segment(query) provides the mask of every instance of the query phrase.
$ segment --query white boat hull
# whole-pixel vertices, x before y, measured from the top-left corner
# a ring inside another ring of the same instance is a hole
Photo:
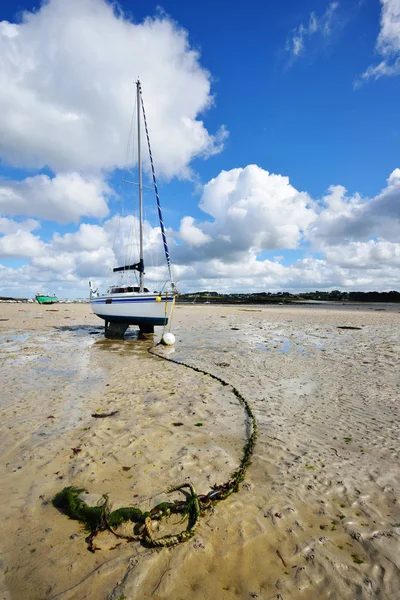
[[[129,325],[147,326],[163,326],[167,324],[170,316],[174,300],[173,294],[159,294],[139,293],[133,293],[126,293],[107,295],[91,298],[91,304],[93,312],[101,318],[110,323],[117,323]]]

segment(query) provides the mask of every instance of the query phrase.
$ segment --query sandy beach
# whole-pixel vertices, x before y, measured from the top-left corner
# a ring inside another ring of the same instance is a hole
[[[240,390],[252,407],[258,423],[259,435],[253,460],[241,489],[202,517],[194,539],[170,549],[154,550],[103,533],[96,538],[97,552],[89,553],[80,523],[69,519],[54,508],[50,500],[67,484],[85,488],[95,500],[107,493],[113,508],[135,505],[144,510],[165,499],[166,488],[190,480],[198,493],[206,493],[214,483],[225,482],[238,463],[246,436],[246,416],[231,388],[175,362],[167,362],[149,354],[152,338],[138,339],[134,332],[123,341],[104,339],[102,324],[87,304],[0,304],[1,432],[0,501],[2,526],[0,564],[0,596],[1,600],[141,600],[268,599],[394,600],[399,598],[400,582],[400,428],[399,409],[400,307],[227,306],[176,306],[172,329],[177,341],[167,357],[214,373]],[[173,517],[156,534],[183,529]],[[113,417],[98,419],[92,414],[119,411]]]

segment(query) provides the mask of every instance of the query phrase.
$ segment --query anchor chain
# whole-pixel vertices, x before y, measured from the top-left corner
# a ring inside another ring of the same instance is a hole
[[[188,489],[186,500],[160,503],[147,512],[142,512],[138,507],[123,507],[110,512],[109,508],[108,495],[103,495],[104,501],[100,506],[90,507],[80,498],[80,494],[87,490],[70,486],[63,489],[53,499],[53,505],[63,513],[74,519],[81,521],[90,532],[86,539],[89,551],[95,552],[94,539],[99,533],[108,530],[119,539],[124,539],[128,542],[139,541],[145,546],[155,548],[170,547],[188,541],[194,534],[201,516],[215,504],[225,499],[239,490],[239,485],[244,479],[246,471],[250,464],[258,434],[257,422],[248,402],[237,388],[233,386],[220,377],[198,367],[157,354],[151,346],[147,351],[157,358],[177,364],[209,377],[225,386],[228,386],[244,408],[251,425],[248,438],[243,448],[241,461],[226,483],[215,484],[208,493],[198,495],[192,483],[183,483],[168,489],[167,494]],[[176,534],[166,535],[156,538],[152,531],[152,521],[160,521],[172,514],[180,514],[183,520],[187,518],[187,528]],[[132,522],[141,526],[141,531],[136,535],[129,535],[120,533],[116,530],[123,522]]]

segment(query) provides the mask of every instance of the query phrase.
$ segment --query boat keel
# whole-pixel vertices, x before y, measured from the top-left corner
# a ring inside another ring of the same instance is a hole
[[[129,323],[117,322],[112,322],[105,320],[105,337],[111,339],[122,339],[124,336],[129,326]],[[140,334],[154,334],[154,325],[147,323],[140,323],[139,326]]]
[[[125,333],[129,326],[129,324],[105,321],[105,337],[112,339],[119,339],[123,338]]]

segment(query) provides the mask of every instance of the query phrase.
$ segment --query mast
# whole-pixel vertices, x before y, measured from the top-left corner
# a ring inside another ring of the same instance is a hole
[[[138,263],[113,268],[113,272],[132,270],[138,271],[140,275],[139,280],[139,288],[140,292],[144,292],[144,271],[143,248],[143,187],[149,186],[143,186],[142,179],[141,133],[140,126],[141,111],[143,114],[143,118],[153,179],[153,183],[156,199],[160,226],[169,276],[172,288],[176,289],[172,279],[170,257],[162,215],[154,166],[147,123],[146,114],[143,101],[140,81],[138,79],[136,83],[137,89],[137,118],[138,140],[138,166],[139,180],[138,184],[135,182],[124,180],[124,182],[139,186],[139,223],[140,227],[139,248],[140,257]]]
[[[139,185],[139,213],[140,229],[139,252],[140,250],[139,264],[143,265],[143,196],[142,173],[141,143],[140,128],[141,104],[141,88],[139,78],[136,83],[137,89],[137,121],[138,143],[138,163]],[[139,273],[139,286],[140,292],[143,292],[144,286],[143,278],[144,274],[142,269]]]

